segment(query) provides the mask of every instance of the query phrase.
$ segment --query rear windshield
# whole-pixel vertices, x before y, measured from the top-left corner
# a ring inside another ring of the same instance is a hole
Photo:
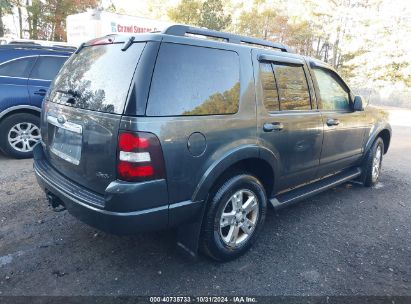
[[[88,46],[81,50],[79,54],[72,55],[67,61],[56,78],[49,99],[53,102],[66,104],[67,98],[62,98],[72,95],[75,97],[74,107],[103,112],[111,113],[122,114],[133,75],[141,54],[146,43],[135,43],[125,51],[120,50],[124,44],[113,44]]]

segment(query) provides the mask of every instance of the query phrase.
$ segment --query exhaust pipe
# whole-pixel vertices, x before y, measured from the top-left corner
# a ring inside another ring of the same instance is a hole
[[[47,192],[46,197],[47,195],[47,199],[53,210],[53,211],[57,212],[61,212],[65,210],[67,210],[66,209],[62,200],[61,200],[56,196],[50,192]]]

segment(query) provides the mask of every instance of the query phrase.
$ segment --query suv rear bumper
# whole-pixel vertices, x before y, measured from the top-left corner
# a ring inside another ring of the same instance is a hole
[[[72,215],[89,225],[110,233],[121,234],[132,234],[139,231],[150,231],[163,229],[196,219],[202,209],[202,202],[194,203],[190,201],[168,205],[167,200],[167,192],[165,192],[165,199],[161,202],[156,201],[151,208],[144,208],[143,210],[127,211],[108,210],[108,207],[119,205],[128,198],[133,197],[135,198],[146,192],[143,187],[136,188],[136,184],[132,183],[124,183],[120,181],[113,181],[107,188],[104,196],[90,191],[68,179],[55,170],[44,156],[43,148],[40,143],[34,150],[34,170],[39,185],[47,194],[51,194],[58,198]],[[166,181],[162,180],[157,182],[151,182],[148,186],[154,197],[159,198],[164,191],[163,183]],[[121,189],[118,194],[112,189]],[[147,203],[142,204],[146,207]]]

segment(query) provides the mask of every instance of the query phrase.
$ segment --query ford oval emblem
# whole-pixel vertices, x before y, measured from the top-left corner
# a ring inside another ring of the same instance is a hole
[[[66,122],[66,117],[63,115],[59,115],[57,118],[58,123],[63,124]]]

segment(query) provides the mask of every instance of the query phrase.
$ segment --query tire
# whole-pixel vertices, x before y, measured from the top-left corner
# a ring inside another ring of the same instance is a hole
[[[380,176],[384,151],[384,142],[379,136],[374,142],[372,146],[369,150],[364,160],[363,167],[363,174],[362,179],[364,186],[369,187],[373,186],[377,183]]]
[[[38,116],[27,113],[19,113],[6,117],[0,124],[0,148],[5,154],[11,157],[20,159],[25,158],[31,158],[33,154],[33,149],[35,145],[40,139],[40,120]]]
[[[261,230],[264,222],[267,206],[267,197],[263,186],[256,177],[246,174],[240,174],[233,177],[228,178],[223,185],[217,188],[208,204],[203,222],[200,243],[200,247],[205,254],[218,261],[228,261],[236,258],[243,254],[252,246]],[[240,208],[240,212],[233,210],[234,205]],[[237,205],[237,198],[238,202],[242,198],[241,205]],[[222,229],[220,223],[225,226]],[[237,231],[237,238],[234,237]],[[247,206],[246,202],[250,203]]]

